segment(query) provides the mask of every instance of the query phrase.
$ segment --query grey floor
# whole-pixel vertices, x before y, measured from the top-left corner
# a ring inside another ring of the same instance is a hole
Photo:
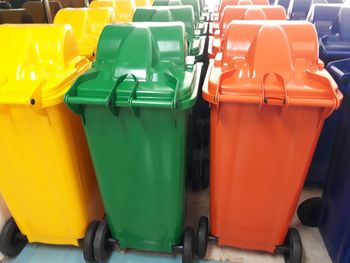
[[[271,255],[265,253],[245,251],[237,249],[224,247],[219,247],[214,244],[209,244],[207,256],[206,259],[238,263],[283,263],[284,261],[283,256]],[[324,246],[322,239],[317,228],[303,227],[295,214],[291,226],[296,227],[299,231],[301,235],[304,250],[303,261],[305,263],[331,263],[331,261]],[[195,225],[199,217],[206,214],[209,208],[208,195],[208,191],[204,191],[199,193],[188,193],[187,208],[192,213],[186,213],[192,217],[187,218],[187,223],[190,225]],[[317,189],[305,189],[302,194],[299,203],[308,198],[321,195],[321,191]]]
[[[80,250],[70,247],[58,247],[39,245],[28,245],[17,258],[10,260],[6,262],[21,263],[43,263],[47,262],[54,263],[83,263],[84,261]],[[220,247],[212,243],[209,245],[206,259],[211,261],[199,261],[203,263],[213,263],[212,261],[239,263],[283,263],[284,259],[280,256],[276,256],[258,252],[252,252],[226,247]],[[302,238],[304,253],[303,263],[332,263],[327,253],[320,235],[318,229],[307,228],[301,225],[295,215],[291,225],[297,228],[300,232]],[[134,251],[115,251],[108,263],[116,262],[121,263],[181,263],[181,256],[176,256],[160,255],[149,253],[142,253]],[[208,213],[209,204],[208,191],[203,191],[198,193],[188,192],[187,210],[192,212],[187,214],[191,217],[186,218],[186,224],[196,226],[200,216]],[[300,202],[310,197],[316,196],[320,196],[321,191],[314,189],[307,189],[303,191]],[[199,263],[198,260],[193,263]]]

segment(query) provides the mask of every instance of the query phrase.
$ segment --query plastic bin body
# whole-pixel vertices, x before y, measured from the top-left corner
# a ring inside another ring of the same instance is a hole
[[[66,96],[66,101],[73,111],[79,113],[82,117],[99,184],[106,210],[106,214],[113,238],[118,239],[120,247],[165,252],[171,252],[174,245],[181,244],[184,216],[184,203],[186,152],[188,117],[197,95],[200,70],[200,64],[185,66],[185,31],[182,23],[174,22],[162,25],[153,23],[135,23],[127,25],[107,26],[102,33],[97,52],[96,62],[93,69],[78,79]],[[170,50],[165,42],[174,47]],[[125,61],[128,61],[128,68],[124,67]],[[151,77],[158,80],[153,81]]]
[[[150,6],[152,5],[151,2],[152,1],[146,0],[135,0],[135,3],[137,8],[140,7]]]
[[[287,15],[288,19],[293,20],[304,20],[306,19],[310,8],[312,4],[312,0],[291,0],[288,8]]]
[[[0,42],[3,63],[1,65],[0,127],[1,131],[0,144],[3,154],[0,160],[0,191],[22,234],[26,235],[29,241],[51,244],[79,245],[79,240],[84,238],[88,223],[103,218],[104,212],[82,125],[79,120],[63,103],[63,95],[75,78],[90,67],[89,59],[78,55],[78,48],[72,30],[68,27],[59,25],[41,26],[17,26],[5,25],[0,27],[0,35],[9,40]]]
[[[269,1],[267,0],[249,0],[247,1],[243,0],[221,0],[218,10],[218,13],[214,20],[219,21],[221,20],[225,7],[229,6],[246,5],[269,5]]]
[[[343,103],[338,111],[339,121],[334,142],[332,149],[332,156],[329,167],[329,171],[323,194],[323,205],[320,226],[320,231],[330,256],[334,263],[350,262],[350,210],[349,206],[350,180],[350,165],[348,161],[348,157],[350,146],[350,127],[349,123],[350,111],[350,95],[349,91],[350,77],[350,59],[333,62],[328,65],[328,69],[337,82],[344,95]]]
[[[227,6],[224,11],[222,15],[221,21],[212,23],[213,26],[212,31],[213,34],[215,30],[214,36],[210,37],[209,41],[208,54],[209,58],[215,58],[216,54],[221,51],[221,47],[225,41],[225,37],[230,23],[236,20],[286,20],[286,15],[285,10],[280,6],[267,6],[259,5],[255,6],[251,5],[245,6]]]
[[[320,58],[326,65],[332,61],[344,59],[350,57],[350,6],[344,5],[339,12],[338,18],[335,24],[333,25],[332,30],[335,34],[322,37],[320,40],[320,46],[319,53]]]
[[[275,252],[276,247],[283,244],[303,186],[308,168],[325,118],[338,106],[342,97],[330,75],[323,69],[323,65],[318,63],[317,38],[313,25],[306,22],[293,23],[281,21],[256,21],[252,22],[234,21],[230,25],[223,53],[219,53],[210,66],[207,78],[208,82],[203,89],[203,97],[211,103],[210,158],[210,205],[211,233],[218,238],[219,244],[247,249]],[[270,45],[270,39],[274,39],[274,46]]]
[[[104,27],[108,24],[115,23],[116,19],[114,11],[112,8],[66,8],[59,11],[55,17],[54,24],[69,24],[72,26],[74,34],[77,40],[80,55],[89,57],[92,61],[95,57],[97,44],[100,34]]]
[[[319,38],[320,38],[326,35],[330,35],[333,34],[332,29],[332,27],[336,22],[338,18],[339,11],[342,6],[341,4],[337,5],[337,4],[332,5],[328,4],[316,4],[312,5],[308,14],[307,20],[315,25],[316,30]]]

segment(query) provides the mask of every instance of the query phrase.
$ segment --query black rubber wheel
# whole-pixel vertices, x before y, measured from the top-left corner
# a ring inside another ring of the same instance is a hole
[[[108,224],[106,221],[102,221],[99,225],[96,232],[95,237],[95,239],[93,245],[93,251],[95,259],[98,262],[104,262],[108,258],[111,253],[113,249],[113,245],[109,242],[110,237],[111,239],[111,234],[109,229]]]
[[[203,189],[205,189],[209,187],[210,177],[210,166],[209,161],[208,159],[204,159],[202,162],[201,182],[201,185]]]
[[[183,242],[183,248],[182,263],[192,263],[193,258],[194,242],[194,232],[193,228],[189,227],[188,227],[185,229]]]
[[[297,214],[299,219],[303,225],[310,227],[317,227],[319,226],[320,218],[322,203],[322,197],[315,197],[306,200],[300,204],[297,210]]]
[[[20,232],[18,227],[15,222],[13,218],[10,218],[5,224],[1,232],[0,237],[0,252],[9,257],[14,257],[18,255],[23,249],[28,242],[27,238],[23,235]]]
[[[290,228],[287,235],[284,246],[285,247],[287,248],[284,253],[284,255],[285,263],[301,263],[302,261],[302,244],[301,240],[300,235],[297,229],[293,228]]]
[[[197,248],[196,253],[199,258],[204,258],[206,254],[207,248],[208,239],[209,229],[209,222],[207,217],[203,216],[202,216],[199,221],[198,227],[197,240]]]
[[[197,191],[201,190],[201,184],[202,186],[201,177],[201,171],[200,162],[198,161],[193,161],[191,169],[191,183],[192,189],[193,191]]]
[[[93,248],[94,241],[97,230],[99,223],[98,221],[94,221],[89,224],[89,225],[84,239],[82,243],[83,255],[86,262],[94,262],[95,260]]]

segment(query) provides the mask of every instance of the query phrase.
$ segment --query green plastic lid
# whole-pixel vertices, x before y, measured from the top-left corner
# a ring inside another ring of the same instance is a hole
[[[183,23],[177,22],[165,23],[139,23],[110,25],[105,27],[101,35],[98,45],[96,59],[90,71],[78,78],[66,95],[65,101],[73,111],[79,114],[83,114],[83,105],[93,104],[98,105],[104,104],[113,114],[118,114],[118,107],[152,107],[169,108],[176,110],[192,107],[196,99],[198,87],[198,74],[194,60],[190,61],[186,57],[185,31]]]
[[[190,6],[157,6],[155,7],[145,7],[137,8],[134,14],[133,21],[136,22],[176,22],[174,21],[183,22],[185,25],[186,33],[188,41],[192,42],[195,37],[194,31],[195,29],[195,24],[193,8]]]
[[[199,23],[200,21],[201,14],[200,9],[200,5],[199,0],[155,0],[153,4],[155,6],[170,6],[185,5],[189,5],[193,7],[194,14],[196,23]]]

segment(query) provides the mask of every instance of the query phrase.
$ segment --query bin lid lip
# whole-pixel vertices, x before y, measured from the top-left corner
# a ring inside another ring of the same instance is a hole
[[[5,42],[1,44],[2,50],[8,50],[3,56],[3,61],[8,69],[4,67],[0,72],[0,104],[24,105],[34,109],[48,107],[63,102],[64,94],[77,76],[88,69],[92,63],[87,58],[79,55],[77,44],[70,26],[66,25],[24,24],[15,25],[6,24],[0,26],[0,35],[3,34],[9,38],[13,38],[12,42]],[[52,51],[43,46],[49,43]],[[11,36],[11,31],[15,32],[16,36]],[[7,60],[11,58],[11,63]]]

